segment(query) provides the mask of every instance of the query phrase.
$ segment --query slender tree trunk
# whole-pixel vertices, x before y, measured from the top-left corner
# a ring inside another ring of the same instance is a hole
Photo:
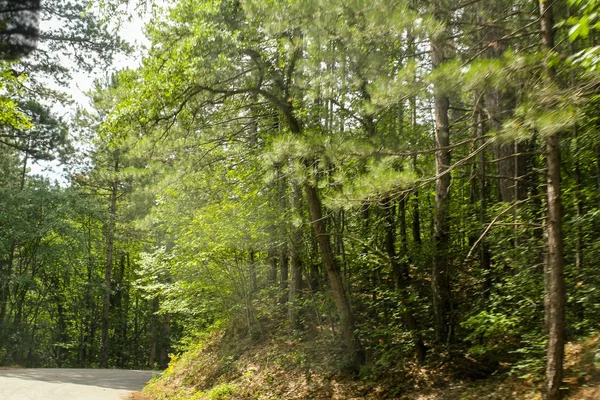
[[[3,329],[7,312],[7,308],[10,301],[10,297],[11,289],[10,284],[14,266],[15,254],[17,247],[17,241],[11,238],[8,256],[6,261],[5,268],[0,278],[2,281],[0,284],[0,325]],[[31,145],[31,138],[28,138],[26,149],[23,153],[23,161],[19,184],[19,191],[23,191],[26,180],[27,168],[29,157],[29,149]],[[0,339],[5,339],[1,336],[0,334]]]
[[[139,293],[136,293],[134,303],[134,309],[133,332],[133,349],[135,350],[133,353],[136,360],[143,358],[137,356],[139,354],[138,350],[140,347],[140,322],[139,297]]]
[[[450,144],[449,115],[449,97],[438,88],[434,87],[435,140],[435,141],[435,163],[436,174],[434,232],[433,231],[435,250],[434,259],[432,269],[432,297],[434,316],[434,328],[437,341],[442,342],[448,339],[449,329],[449,312],[450,308],[448,271],[449,265],[448,255],[450,240],[449,208],[451,175],[449,171],[450,161],[450,152],[448,148]],[[442,65],[444,61],[444,49],[447,44],[445,38],[439,34],[430,39],[431,49],[432,65],[434,69]],[[435,13],[440,21],[446,21],[446,16],[442,9],[440,4],[436,4]]]
[[[417,189],[415,189],[412,194],[412,236],[413,242],[416,248],[419,249],[421,245],[421,228],[420,223],[419,200],[419,193]],[[410,111],[410,122],[413,136],[417,132],[418,128],[417,113],[417,101],[416,96],[411,96],[409,101]],[[408,37],[408,46],[412,54],[416,53],[416,48],[413,34],[409,30]],[[412,156],[412,167],[415,172],[419,172],[417,155]],[[415,61],[414,56],[411,61]],[[416,77],[416,71],[415,73],[415,79]]]
[[[576,154],[574,173],[575,185],[575,216],[577,220],[576,225],[575,254],[575,268],[578,280],[583,278],[583,266],[584,258],[583,254],[584,242],[584,235],[582,229],[582,225],[581,218],[584,212],[584,207],[582,195],[582,185],[581,168],[579,160],[579,154]],[[584,303],[577,302],[576,305],[576,314],[579,320],[583,321],[585,314]],[[575,152],[578,153],[579,149],[579,144],[577,138],[577,129],[574,133],[575,147]]]
[[[394,213],[394,203],[388,198],[384,203],[385,241],[385,248],[391,263],[394,279],[394,285],[400,295],[403,319],[407,329],[413,337],[417,359],[421,363],[425,361],[426,349],[420,333],[416,319],[412,311],[412,306],[410,303],[408,294],[409,282],[409,275],[406,269],[407,265],[399,262],[396,250],[396,240],[395,229],[396,223]],[[401,233],[402,231],[402,223],[401,225]]]
[[[57,301],[58,329],[58,333],[59,343],[56,348],[56,363],[58,368],[62,368],[63,357],[64,357],[62,352],[64,344],[68,339],[68,335],[66,331],[67,325],[65,319],[65,312],[62,299],[58,298]]]
[[[120,334],[122,329],[126,322],[126,316],[123,315],[123,289],[125,269],[125,264],[126,256],[125,252],[121,252],[119,258],[118,267],[114,276],[114,290],[113,303],[112,307],[116,316],[116,326],[114,338],[115,338],[113,346],[117,348],[115,352],[117,365],[122,368],[123,367],[124,353],[127,345],[125,341],[121,341],[122,335]]]
[[[288,300],[289,261],[288,230],[288,221],[285,217],[280,221],[279,228],[279,238],[280,242],[278,250],[279,256],[280,279],[279,284],[281,295],[279,299],[281,303],[286,303]],[[279,200],[279,209],[280,215],[285,216],[288,211],[287,182],[282,173],[280,164],[277,167],[278,184],[277,193]]]
[[[302,263],[300,257],[301,235],[300,228],[296,226],[291,226],[292,234],[290,251],[291,282],[289,290],[289,301],[288,316],[290,323],[291,329],[295,330],[300,328],[300,322],[298,316],[298,299],[302,292]],[[292,183],[292,209],[296,212],[298,211],[301,194],[301,187],[295,182]]]
[[[10,244],[8,257],[5,264],[5,268],[3,272],[2,281],[0,284],[2,288],[0,295],[0,323],[4,323],[6,318],[8,306],[10,299],[10,282],[13,271],[14,256],[16,248],[16,243],[13,239]]]
[[[473,170],[471,178],[470,202],[474,208],[479,200],[479,223],[482,228],[478,230],[474,230],[469,237],[469,246],[472,247],[483,233],[485,223],[487,222],[487,212],[488,194],[486,178],[486,154],[481,150],[477,156],[477,161],[473,166]],[[487,242],[484,238],[479,245],[479,263],[483,281],[481,294],[484,302],[488,301],[492,285],[491,266],[491,257]],[[475,119],[473,125],[473,130],[474,148],[485,144],[485,135],[487,131],[487,126],[484,120],[481,101],[477,101],[475,107]],[[475,93],[475,99],[481,98],[480,93]]]
[[[168,354],[170,346],[169,334],[171,325],[171,314],[167,312],[162,316],[161,335],[160,345],[159,360],[159,367],[162,369],[166,369],[169,362],[169,358]]]
[[[250,293],[253,294],[257,292],[258,290],[257,276],[256,269],[255,250],[250,250],[249,253],[249,275],[250,289]]]
[[[107,249],[105,267],[104,292],[103,299],[102,326],[100,361],[101,368],[108,368],[109,354],[109,334],[110,312],[111,288],[111,280],[114,250],[114,238],[116,223],[118,188],[118,183],[115,179],[111,185],[110,199],[109,218],[106,235],[107,241]],[[115,161],[114,170],[118,174],[119,168],[118,154]]]
[[[562,396],[560,390],[563,374],[565,330],[565,300],[564,265],[562,228],[562,207],[560,195],[561,191],[560,184],[560,155],[558,134],[546,138],[547,164],[548,169],[547,176],[547,183],[548,211],[546,228],[547,232],[547,254],[549,288],[548,299],[548,330],[549,336],[546,375],[547,400],[559,400]]]
[[[564,346],[565,336],[565,305],[566,301],[564,275],[564,262],[562,224],[561,182],[560,170],[560,141],[558,132],[546,136],[547,170],[547,216],[546,227],[547,249],[547,266],[549,287],[547,315],[548,331],[549,336],[548,340],[545,400],[559,400],[563,397],[560,389],[563,377]],[[545,47],[550,50],[554,49],[553,15],[552,2],[541,0],[540,4],[542,41]],[[548,73],[551,79],[555,79],[555,73],[550,67]]]
[[[154,368],[157,358],[158,346],[158,319],[159,301],[158,297],[154,297],[151,301],[151,323],[150,331],[151,335],[150,340],[150,349],[148,361],[148,365],[150,368]]]
[[[290,260],[288,252],[288,245],[287,240],[280,245],[279,252],[280,278],[279,286],[281,291],[280,303],[286,303],[288,300],[288,290],[289,268],[289,262]]]
[[[595,150],[596,156],[596,189],[600,194],[600,145],[598,145]],[[597,123],[597,129],[600,130],[600,121],[598,122]]]
[[[478,156],[478,184],[480,205],[479,216],[480,224],[483,226],[487,219],[487,207],[488,195],[486,178],[486,165],[485,154],[482,150]],[[488,301],[492,287],[491,264],[491,255],[487,241],[484,239],[480,245],[479,253],[480,269],[484,277],[482,296],[483,300]],[[478,113],[477,130],[479,140],[477,145],[482,146],[485,142],[485,137],[486,130],[481,113]]]
[[[408,240],[407,235],[406,212],[406,197],[402,197],[398,203],[398,218],[400,238],[401,249],[404,255],[408,255]],[[405,276],[408,277],[409,275],[408,264],[404,270]]]
[[[276,254],[276,248],[270,247],[267,256],[268,260],[269,268],[267,272],[267,280],[271,285],[275,286],[277,282],[277,272],[278,268],[277,263],[278,258]]]
[[[494,154],[497,160],[496,162],[498,174],[498,188],[499,200],[505,202],[511,202],[524,199],[527,195],[527,186],[524,181],[526,172],[526,157],[522,153],[526,153],[526,143],[511,141],[507,143],[501,142],[495,145],[495,149]],[[486,94],[486,104],[490,119],[490,127],[498,131],[502,130],[503,125],[506,120],[512,117],[516,104],[516,98],[513,93],[495,89],[489,90]],[[502,53],[495,53],[495,57],[500,57]]]

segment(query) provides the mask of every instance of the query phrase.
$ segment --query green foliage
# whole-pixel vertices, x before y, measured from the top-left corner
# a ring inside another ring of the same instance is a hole
[[[600,259],[598,197],[598,138],[596,52],[592,39],[597,29],[596,1],[572,1],[572,15],[555,27],[558,39],[552,52],[540,48],[533,4],[516,2],[464,3],[451,12],[428,3],[394,2],[181,0],[164,6],[146,28],[151,44],[139,68],[114,74],[91,93],[94,111],[81,111],[76,122],[90,165],[76,167],[68,189],[26,175],[29,157],[47,158],[69,152],[67,126],[44,106],[21,98],[20,86],[27,83],[4,65],[0,77],[0,121],[8,136],[0,148],[7,155],[0,161],[0,262],[1,361],[50,366],[96,366],[102,335],[101,312],[107,308],[110,364],[129,367],[164,365],[173,349],[190,351],[171,359],[187,371],[179,398],[226,398],[246,395],[245,386],[224,380],[235,374],[242,346],[273,339],[275,368],[294,368],[309,376],[319,361],[332,370],[356,370],[367,384],[419,375],[419,369],[441,364],[460,371],[459,359],[480,369],[467,376],[477,378],[504,369],[540,375],[544,342],[544,259],[546,138],[561,134],[568,334],[572,338],[597,327],[600,286],[595,260]],[[190,346],[201,334],[222,328],[237,347],[212,354]],[[83,30],[107,45],[105,25],[95,25],[92,9],[82,15]],[[349,335],[365,349],[367,364],[360,368],[347,362]],[[442,149],[435,139],[446,99],[451,146]],[[436,306],[445,300],[447,337],[438,337]],[[431,46],[443,43],[442,60],[431,60]],[[68,12],[81,11],[82,2],[67,6]],[[120,2],[101,6],[117,13]],[[207,380],[195,384],[201,368]],[[443,192],[442,178],[452,181]]]
[[[212,388],[208,391],[204,393],[195,395],[192,399],[205,400],[221,400],[228,399],[235,396],[239,391],[236,385],[231,384],[227,383],[222,383]]]
[[[19,86],[23,84],[24,80],[24,76],[15,76],[14,72],[12,68],[12,64],[2,61],[0,65],[0,124],[5,127],[10,127],[14,129],[27,129],[32,127],[31,121],[25,113],[18,107],[17,96],[19,92]]]
[[[508,337],[513,337],[516,332],[515,328],[519,326],[520,321],[514,317],[510,317],[505,314],[482,311],[479,314],[472,316],[461,323],[462,327],[470,331],[470,332],[465,338],[466,340],[473,341],[479,340],[481,338],[493,340],[497,342],[502,342]]]

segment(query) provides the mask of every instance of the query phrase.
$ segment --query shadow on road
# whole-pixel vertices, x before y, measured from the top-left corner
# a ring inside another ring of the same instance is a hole
[[[0,370],[0,377],[16,378],[26,380],[39,381],[57,383],[69,383],[90,386],[96,386],[105,388],[136,391],[141,390],[152,377],[160,374],[160,371],[103,369],[49,369],[12,369]]]

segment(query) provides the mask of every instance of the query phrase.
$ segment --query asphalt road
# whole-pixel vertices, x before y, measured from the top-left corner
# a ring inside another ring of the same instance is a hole
[[[124,400],[133,392],[141,390],[157,371],[104,369],[6,369],[0,371],[0,400]]]

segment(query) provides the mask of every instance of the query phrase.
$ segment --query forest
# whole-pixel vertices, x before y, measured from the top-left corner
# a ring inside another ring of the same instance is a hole
[[[504,375],[530,381],[546,400],[574,398],[565,371],[565,345],[598,336],[600,314],[600,0],[368,0],[210,0],[42,0],[35,49],[20,57],[3,56],[0,65],[0,214],[0,366],[155,368],[171,373],[178,363],[215,363],[214,376],[188,377],[170,395],[148,392],[152,399],[335,398],[291,392],[261,398],[249,383],[227,384],[227,379],[261,377],[264,387],[276,380],[255,366],[245,371],[237,363],[252,349],[278,349],[282,365],[317,387],[332,377],[363,384],[362,398],[397,398],[427,385],[444,388],[449,382],[432,378],[441,372],[452,379],[476,381]],[[147,44],[137,51],[118,31],[121,26],[144,20]],[[600,345],[595,344],[594,368],[580,371],[576,381],[587,386],[600,381]],[[85,105],[73,99],[73,81],[96,78]],[[136,67],[114,69],[112,61],[121,54],[139,54]],[[233,353],[196,354],[199,348],[236,347]],[[62,174],[43,172],[39,165],[60,165]],[[191,364],[185,365],[187,375],[202,374]]]

